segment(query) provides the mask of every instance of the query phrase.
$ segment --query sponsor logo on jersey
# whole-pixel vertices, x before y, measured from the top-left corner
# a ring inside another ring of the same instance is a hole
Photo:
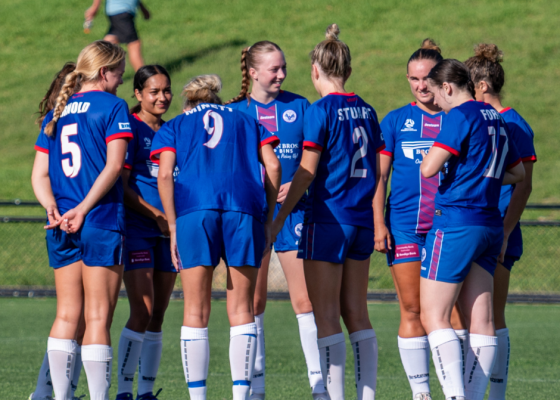
[[[401,131],[417,131],[417,129],[413,128],[415,124],[414,120],[410,119],[407,119],[405,122],[405,128],[401,129]]]
[[[285,122],[291,123],[295,122],[297,118],[297,115],[295,111],[291,110],[286,110],[283,114],[283,118]]]
[[[157,178],[158,176],[159,169],[159,165],[154,163],[149,160],[146,160],[146,164],[149,172],[152,177]],[[174,179],[175,177],[175,172],[174,174]]]
[[[299,151],[300,145],[297,143],[280,143],[274,150],[278,158],[283,159],[295,159],[297,158],[299,154],[298,149]]]
[[[269,132],[273,133],[278,131],[277,116],[277,111],[276,104],[268,108],[257,106],[256,105],[257,115],[257,119]]]
[[[440,133],[441,127],[441,116],[439,116],[434,118],[422,115],[422,123],[421,138],[426,138],[433,139],[437,138],[438,134]]]
[[[295,233],[298,237],[301,237],[302,227],[302,223],[298,223],[298,225],[297,223],[294,229]]]
[[[145,149],[150,149],[152,145],[151,139],[146,137],[144,139],[145,145]]]
[[[120,122],[118,123],[119,129],[124,130],[131,130],[130,124],[129,122],[123,123]]]
[[[405,157],[409,159],[415,160],[416,163],[419,164],[423,161],[422,150],[427,154],[432,146],[434,142],[432,141],[411,141],[409,142],[402,142],[402,149]]]

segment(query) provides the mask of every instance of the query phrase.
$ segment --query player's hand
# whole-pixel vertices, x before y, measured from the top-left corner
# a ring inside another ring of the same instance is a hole
[[[141,9],[143,16],[143,17],[145,20],[149,20],[151,16],[149,11],[146,7],[142,7]]]
[[[168,222],[164,214],[160,215],[156,217],[156,222],[160,230],[165,237],[170,237],[170,231],[169,227]]]
[[[291,185],[291,182],[284,183],[286,184],[281,185],[278,193],[277,202],[281,204],[285,201]]]
[[[277,236],[284,226],[285,220],[281,219],[277,217],[272,223],[271,228],[271,241],[273,244],[276,240]]]
[[[179,260],[177,244],[176,237],[176,231],[174,230],[170,232],[170,248],[171,252],[172,262],[174,266],[177,271],[180,271],[179,265]]]
[[[374,242],[374,249],[379,252],[385,254],[390,250],[392,250],[392,241],[390,233],[388,229],[384,223],[379,223],[381,224],[376,225],[374,231],[375,231]]]
[[[86,214],[78,207],[75,208],[66,212],[61,218],[62,222],[59,227],[68,234],[72,234],[78,232],[81,228],[85,219]]]
[[[94,19],[96,15],[98,10],[94,7],[92,6],[85,11],[84,16],[86,21],[90,21]]]
[[[502,246],[501,251],[498,257],[498,262],[502,264],[503,264],[505,258],[505,254],[507,247],[509,239],[509,236],[504,235],[504,240]]]
[[[62,220],[61,215],[60,217],[59,211],[56,205],[52,206],[50,206],[46,208],[49,225],[44,226],[45,231],[46,230],[51,230],[57,227],[61,224]]]

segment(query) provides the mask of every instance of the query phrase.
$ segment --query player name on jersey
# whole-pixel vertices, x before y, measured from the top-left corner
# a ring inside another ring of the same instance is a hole
[[[374,119],[371,115],[371,110],[367,107],[347,107],[343,108],[339,108],[337,111],[339,121],[342,121],[353,119]]]
[[[60,118],[67,116],[68,114],[72,114],[83,113],[87,112],[90,106],[90,102],[73,102],[71,103],[66,105]]]

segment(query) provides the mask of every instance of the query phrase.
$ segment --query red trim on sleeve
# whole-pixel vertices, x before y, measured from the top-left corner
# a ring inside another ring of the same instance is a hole
[[[436,142],[432,145],[435,147],[439,147],[447,151],[456,156],[460,156],[460,152],[446,145]]]
[[[136,119],[141,122],[143,122],[141,118],[136,114],[138,113],[133,113],[132,116]]]
[[[35,144],[34,149],[37,151],[47,154],[49,154],[49,150],[41,147],[37,145],[36,146]]]
[[[417,103],[416,102],[412,102],[411,105],[412,106],[417,106]]]
[[[506,170],[508,170],[516,166],[522,162],[521,158],[518,159],[518,160],[511,164],[507,166]]]
[[[379,153],[383,151],[386,147],[386,146],[384,143],[383,145],[379,147],[376,149],[376,153]]]
[[[351,96],[356,96],[354,92],[350,93],[346,93],[332,92],[334,93],[329,93],[329,95],[339,95],[353,97]]]
[[[512,109],[510,108],[512,107],[507,107],[503,109],[498,113],[502,114]]]
[[[123,167],[126,169],[132,170],[133,169],[132,165],[125,163]]]
[[[160,149],[152,151],[150,154],[150,160],[155,163],[159,165],[159,154],[163,152],[168,151],[175,153],[176,153],[176,149],[171,147],[165,147]]]
[[[310,141],[304,141],[303,144],[303,148],[312,148],[318,150],[322,152],[323,151],[323,147],[320,145]]]
[[[106,143],[108,143],[113,140],[124,138],[129,139],[129,140],[133,138],[134,137],[132,133],[133,132],[121,132],[119,133],[113,134],[106,138]]]
[[[381,153],[380,154],[391,157],[391,158],[393,157],[393,153],[388,151],[383,150],[379,152]]]
[[[531,161],[536,162],[537,160],[537,159],[536,155],[532,155],[527,157],[521,158],[522,163],[523,162],[529,162]]]
[[[260,142],[259,148],[263,147],[263,146],[268,144],[272,145],[273,148],[277,147],[280,143],[280,139],[276,136],[272,136]]]

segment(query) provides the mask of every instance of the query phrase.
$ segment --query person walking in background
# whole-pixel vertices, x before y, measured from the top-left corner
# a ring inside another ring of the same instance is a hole
[[[150,20],[150,14],[148,10],[140,0],[107,0],[105,10],[107,16],[110,22],[110,26],[108,31],[103,40],[116,44],[126,44],[131,64],[135,71],[144,65],[141,48],[141,43],[135,25],[135,17],[137,8],[140,8],[145,20]],[[93,21],[100,7],[101,0],[93,0],[92,6],[87,9],[85,13],[85,18],[86,22]]]

